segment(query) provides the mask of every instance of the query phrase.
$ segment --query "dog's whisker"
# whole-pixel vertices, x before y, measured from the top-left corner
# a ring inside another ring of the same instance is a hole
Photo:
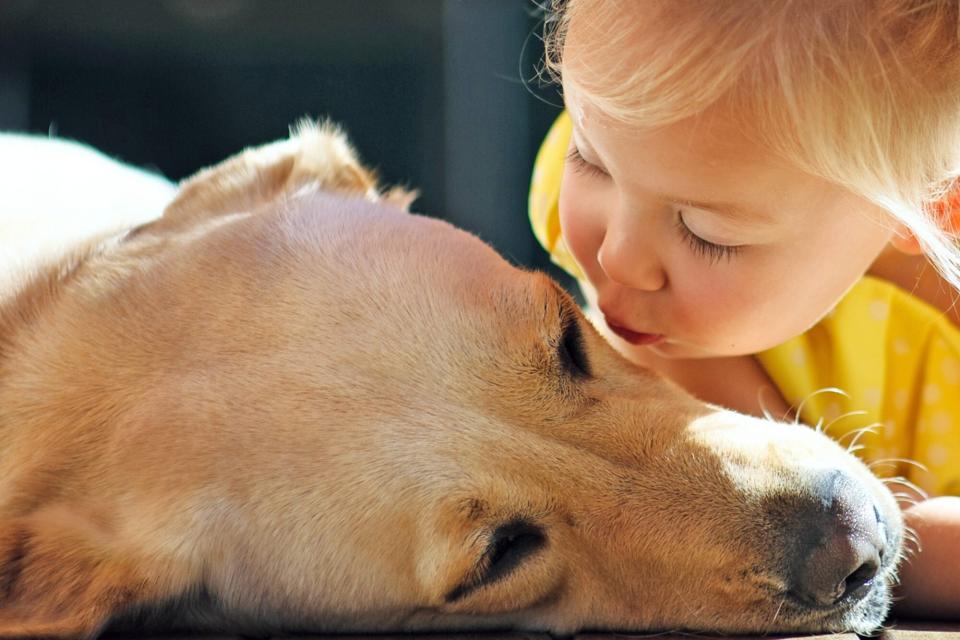
[[[797,416],[793,414],[793,409],[789,407],[779,417],[774,415],[766,403],[765,396],[772,392],[775,393],[770,387],[765,386],[758,389],[757,394],[757,401],[760,407],[763,418],[775,422],[791,422],[797,425]]]
[[[882,624],[873,632],[878,635],[883,634],[888,631],[892,630],[895,627],[891,624]]]
[[[921,550],[915,546],[910,547],[905,547],[901,555],[901,566],[907,566],[911,564]],[[914,545],[916,544],[912,541],[906,541]]]
[[[898,504],[903,509],[905,504],[907,508],[909,508],[921,503],[922,501],[917,499],[914,495],[905,493],[892,493]]]
[[[923,464],[912,459],[906,458],[899,458],[896,457],[892,458],[885,458],[876,460],[874,464],[889,462],[900,463],[910,465],[924,472],[928,472],[928,468]]]
[[[770,629],[775,629],[776,621],[786,601],[787,596],[783,596],[774,614],[770,624]]]
[[[764,396],[767,391],[767,387],[760,387],[757,392],[757,401],[760,407],[763,418],[772,421],[778,421],[772,414],[764,399]]]
[[[928,470],[924,465],[912,459],[899,457],[889,457],[887,458],[881,458],[871,461],[867,465],[871,470],[876,466],[890,465],[894,466],[900,464],[904,464],[912,466],[922,471],[927,472]]]
[[[929,495],[927,492],[914,483],[901,476],[894,477],[886,478],[879,480],[886,485],[899,485],[917,494],[923,499],[928,499]]]
[[[904,557],[911,557],[922,550],[922,547],[919,539],[914,535],[904,535],[905,546],[903,551]]]
[[[868,412],[864,410],[855,410],[840,414],[829,421],[824,427],[823,432],[828,433],[831,428],[837,423],[845,419],[852,417],[868,415]]]
[[[832,393],[849,398],[849,394],[838,387],[825,387],[812,392],[806,396],[797,406],[795,410],[795,424],[799,424],[803,410],[807,402],[819,395],[827,393]],[[819,420],[817,430],[819,431]]]
[[[922,544],[915,530],[908,526],[904,526],[903,537],[904,542],[903,549],[904,557],[910,557],[911,552],[918,553],[922,551]]]
[[[876,434],[876,429],[882,426],[880,423],[873,423],[871,424],[852,431],[838,438],[838,442],[842,442],[843,439],[853,434],[850,444],[850,447],[854,447],[865,433]]]
[[[919,502],[914,494],[903,492],[894,492],[892,494],[894,498],[903,499],[909,499],[914,502]]]
[[[866,432],[872,433],[876,433],[878,428],[884,426],[879,422],[874,422],[859,428],[851,430],[837,437],[836,439],[839,443],[852,436],[856,439]],[[854,413],[860,413],[865,414],[865,412],[852,412],[849,414],[845,414],[837,418],[838,420],[853,414]]]

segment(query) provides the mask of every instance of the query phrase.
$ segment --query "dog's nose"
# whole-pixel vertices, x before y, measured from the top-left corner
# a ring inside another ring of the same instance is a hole
[[[829,606],[845,600],[861,599],[869,593],[871,584],[878,573],[885,553],[886,537],[885,523],[874,501],[863,486],[853,477],[839,470],[833,470],[820,475],[814,483],[814,509],[806,510],[807,522],[796,523],[803,528],[796,565],[794,591],[801,599],[816,606]]]

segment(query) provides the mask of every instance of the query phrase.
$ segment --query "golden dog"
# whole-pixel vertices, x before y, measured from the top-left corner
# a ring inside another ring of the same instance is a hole
[[[0,636],[94,636],[109,624],[254,631],[385,631],[517,629],[570,633],[581,629],[755,631],[873,630],[884,618],[903,533],[899,509],[885,487],[839,446],[810,428],[750,418],[698,402],[668,382],[627,363],[594,331],[569,296],[544,275],[515,269],[476,238],[440,221],[409,214],[402,190],[382,195],[341,136],[331,128],[306,126],[289,140],[246,152],[185,182],[161,218],[125,232],[87,240],[1,301],[0,326]]]

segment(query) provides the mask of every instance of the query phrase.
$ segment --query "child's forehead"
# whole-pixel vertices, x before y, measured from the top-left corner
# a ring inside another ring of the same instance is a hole
[[[572,87],[566,91],[565,99],[573,120],[572,139],[577,148],[614,175],[628,198],[635,194],[653,195],[664,201],[686,204],[724,214],[728,219],[758,225],[792,224],[807,219],[812,211],[826,212],[838,208],[863,211],[874,222],[887,219],[882,212],[838,184],[808,173],[749,137],[719,104],[689,118],[647,129],[610,118]]]
[[[590,146],[603,131],[618,137],[636,140],[654,135],[676,146],[697,151],[699,163],[708,165],[725,163],[732,156],[744,163],[767,166],[796,168],[796,164],[770,149],[768,129],[761,130],[757,101],[745,100],[728,86],[705,86],[705,76],[687,78],[675,70],[667,55],[657,50],[657,39],[644,32],[651,20],[632,20],[646,14],[635,7],[653,5],[644,1],[625,3],[634,8],[624,9],[633,25],[615,38],[603,38],[602,20],[582,13],[582,29],[574,21],[570,24],[563,56],[562,88],[566,105],[574,124],[575,138]],[[643,73],[651,77],[649,82],[633,82]]]
[[[650,144],[665,145],[695,152],[706,165],[722,163],[726,157],[734,156],[746,164],[794,168],[793,165],[763,145],[755,131],[725,104],[714,104],[695,114],[669,122],[658,122],[648,126],[623,120],[607,113],[577,86],[576,75],[572,74],[564,79],[564,102],[573,122],[572,133],[575,142],[589,148],[594,146],[594,140],[607,139],[623,143],[617,146],[643,148]]]

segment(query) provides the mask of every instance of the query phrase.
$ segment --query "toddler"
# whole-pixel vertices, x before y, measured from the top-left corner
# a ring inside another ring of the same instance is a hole
[[[596,326],[627,359],[661,372],[705,400],[749,413],[795,418],[817,426],[856,452],[901,495],[923,548],[902,566],[899,613],[960,618],[960,497],[960,460],[960,307],[955,306],[960,279],[960,2],[949,0],[555,0],[545,24],[546,68],[561,82],[566,110],[551,129],[536,160],[529,210],[535,233],[557,263],[578,278]],[[924,493],[936,497],[909,506]]]

